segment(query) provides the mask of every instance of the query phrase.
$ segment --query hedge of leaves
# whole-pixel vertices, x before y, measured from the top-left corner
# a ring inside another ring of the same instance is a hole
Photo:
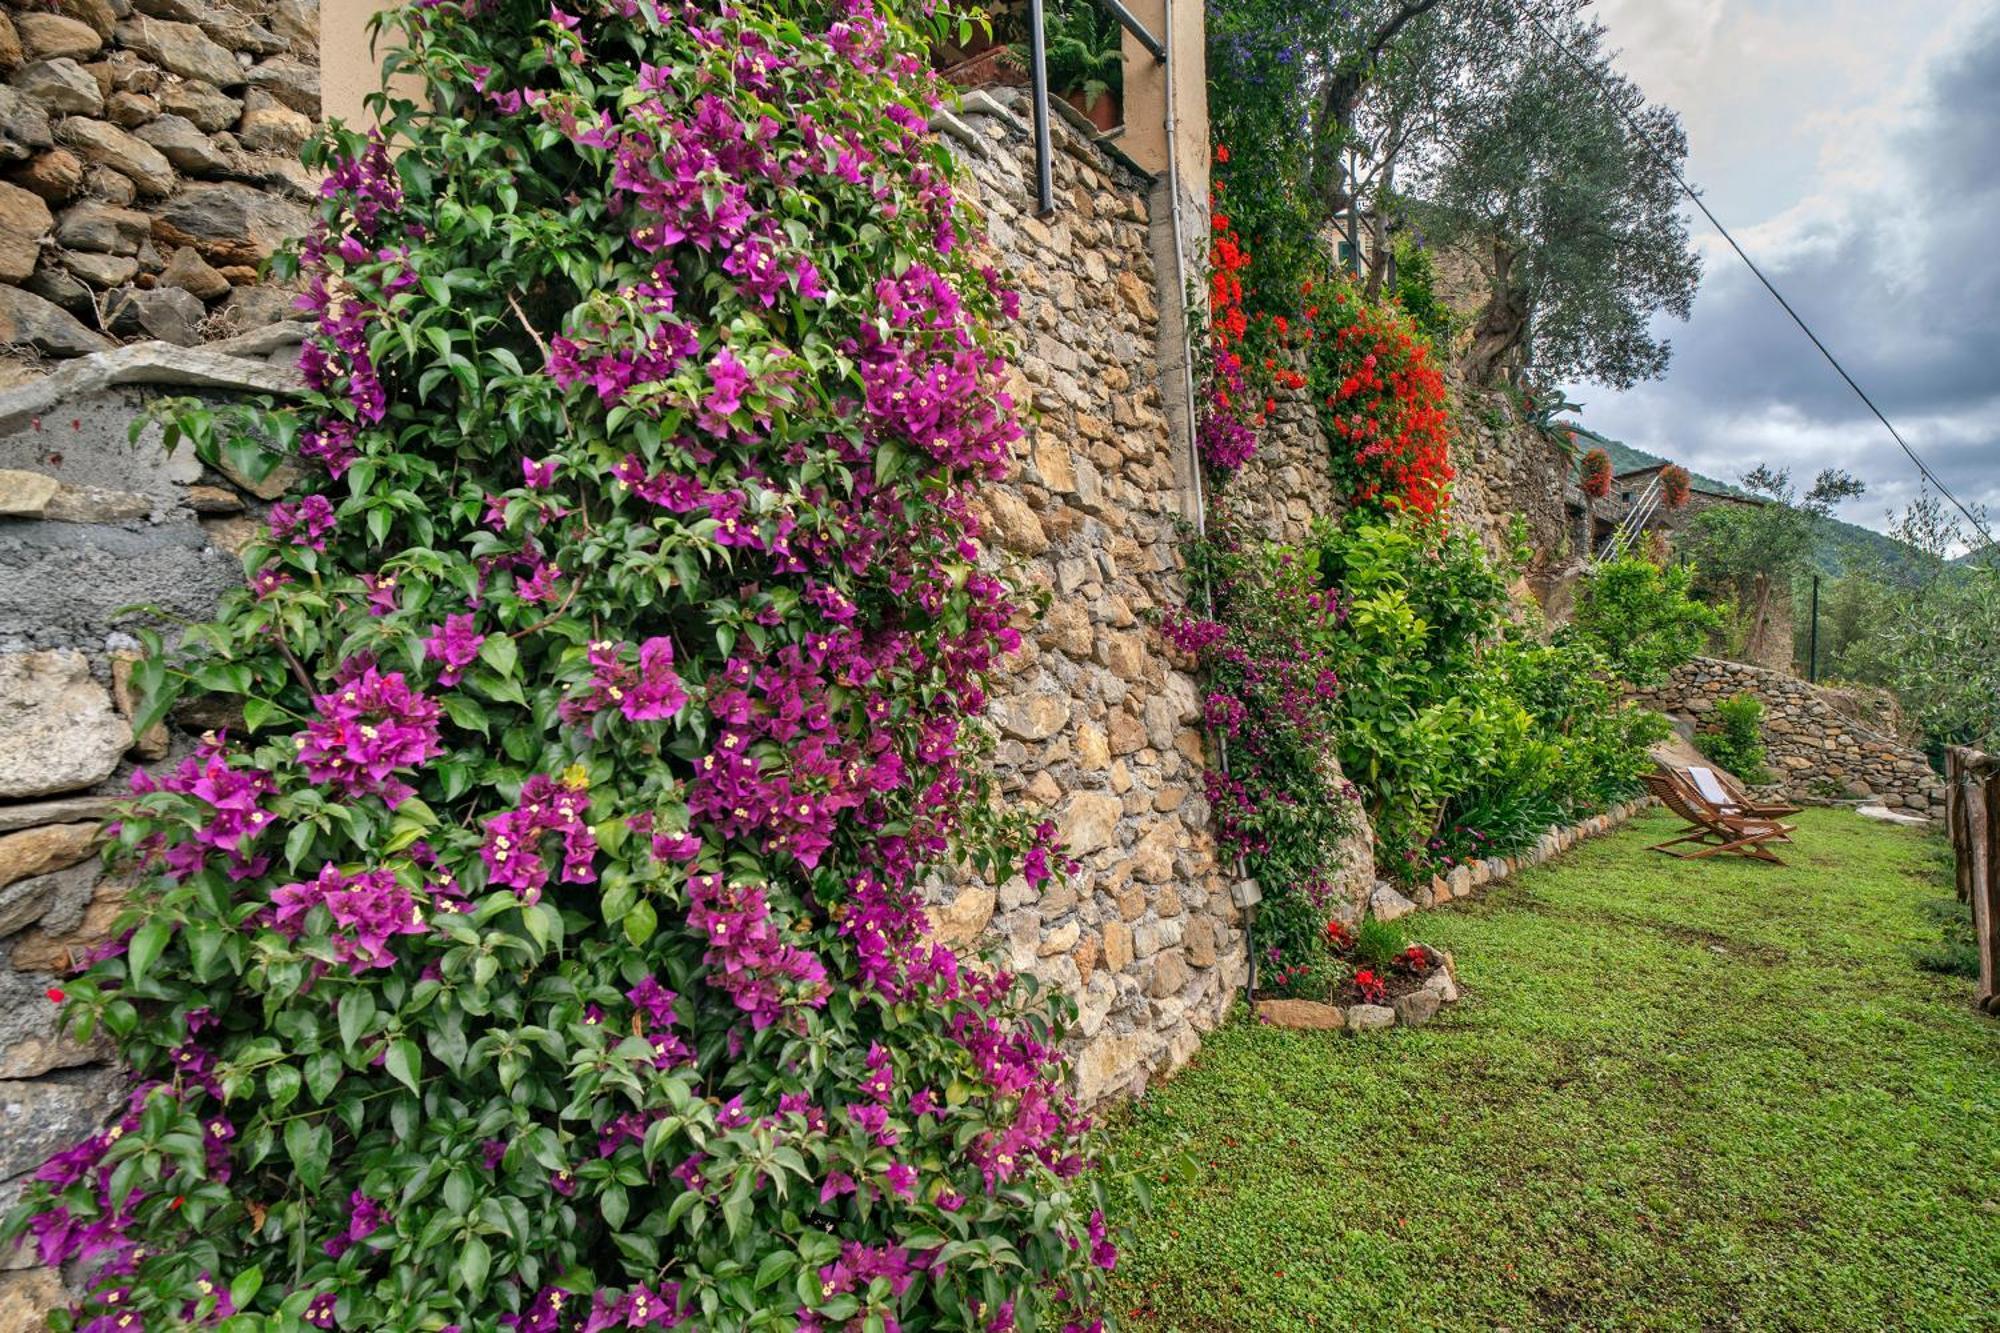
[[[242,719],[169,771],[143,778],[115,842],[140,875],[122,939],[67,987],[66,1018],[112,1035],[136,1074],[127,1115],[42,1167],[9,1225],[51,1263],[80,1262],[90,1294],[65,1326],[94,1330],[218,1325],[229,1330],[1083,1329],[1111,1248],[1083,1121],[1062,1090],[1054,1031],[1024,986],[927,939],[918,879],[956,854],[990,876],[1051,874],[1050,829],[997,813],[980,766],[983,674],[1017,643],[1006,586],[981,567],[967,486],[996,472],[1017,434],[990,325],[1015,298],[969,258],[948,157],[926,130],[933,97],[918,25],[877,0],[752,0],[733,8],[606,2],[579,14],[523,0],[419,4],[399,18],[437,112],[401,104],[388,127],[402,151],[344,134],[329,155],[324,217],[299,260],[321,332],[308,349],[309,406],[248,421],[191,411],[178,427],[205,455],[268,468],[257,438],[296,448],[310,476],[247,555],[252,585],[143,673],[153,719],[180,698],[227,703]]]

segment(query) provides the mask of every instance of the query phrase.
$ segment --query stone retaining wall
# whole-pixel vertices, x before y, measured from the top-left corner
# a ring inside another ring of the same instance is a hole
[[[990,536],[1022,586],[1044,591],[1048,610],[1024,620],[1024,646],[995,690],[999,774],[1010,796],[1050,813],[1081,872],[1033,893],[1022,880],[942,892],[936,918],[948,940],[995,942],[1011,966],[1071,995],[1081,1012],[1074,1059],[1078,1091],[1087,1100],[1138,1090],[1185,1062],[1226,1012],[1247,976],[1245,929],[1232,892],[1237,876],[1218,860],[1200,780],[1207,756],[1196,681],[1170,657],[1156,627],[1161,615],[1186,604],[1179,524],[1194,515],[1186,437],[1168,427],[1163,394],[1183,391],[1160,376],[1154,350],[1164,295],[1149,250],[1149,183],[1061,121],[1054,126],[1057,213],[1033,218],[1033,159],[1026,123],[1007,106],[977,96],[953,130],[1001,266],[1021,284],[1023,314],[1015,393],[1029,429],[1009,476],[978,499]]]
[[[299,148],[319,126],[318,0],[55,0],[33,5],[9,1],[0,14],[0,343],[13,353],[16,380],[23,360],[81,356],[135,337],[185,345],[255,330],[284,315],[288,294],[256,285],[259,264],[306,226],[317,181],[299,162]]]
[[[168,455],[154,427],[130,441],[127,428],[149,399],[170,393],[286,392],[298,383],[285,361],[297,344],[283,330],[235,346],[243,355],[142,344],[77,361],[36,384],[0,395],[0,1213],[10,1207],[29,1173],[51,1152],[86,1137],[121,1097],[124,1081],[101,1040],[80,1044],[56,1032],[56,1007],[48,997],[84,951],[104,938],[123,903],[124,885],[101,875],[95,854],[98,826],[137,763],[166,759],[216,720],[192,712],[134,735],[129,673],[139,647],[121,607],[149,602],[178,617],[205,618],[242,575],[237,555],[281,481],[252,486],[206,468],[187,451]],[[0,1331],[38,1327],[40,1310],[63,1300],[56,1274],[31,1267],[32,1250],[0,1249]]]
[[[1698,731],[1711,725],[1718,700],[1747,692],[1764,704],[1763,729],[1768,765],[1787,797],[1799,801],[1835,798],[1878,799],[1889,807],[1938,817],[1944,811],[1945,787],[1922,754],[1894,738],[1872,730],[1843,711],[1843,698],[1782,671],[1712,658],[1699,658],[1675,671],[1662,686],[1634,693],[1637,701],[1694,724]]]

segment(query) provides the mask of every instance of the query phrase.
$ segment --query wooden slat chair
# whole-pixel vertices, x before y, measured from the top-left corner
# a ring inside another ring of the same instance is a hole
[[[1764,844],[1787,839],[1796,828],[1768,819],[1729,815],[1714,807],[1679,774],[1669,771],[1642,775],[1643,783],[1668,809],[1688,823],[1681,835],[1649,848],[1678,858],[1695,859],[1730,853],[1783,866],[1784,862]],[[1697,847],[1683,852],[1669,849],[1692,842]]]
[[[1750,797],[1744,789],[1726,775],[1704,766],[1687,766],[1685,771],[1690,783],[1703,798],[1723,813],[1756,818],[1778,818],[1801,813],[1801,807],[1789,804],[1760,802]]]

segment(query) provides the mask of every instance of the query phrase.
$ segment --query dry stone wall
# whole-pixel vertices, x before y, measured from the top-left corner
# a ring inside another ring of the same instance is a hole
[[[994,941],[1012,966],[1072,996],[1081,1017],[1074,1050],[1078,1090],[1087,1100],[1133,1090],[1182,1064],[1223,1016],[1246,975],[1245,935],[1229,869],[1219,864],[1200,783],[1206,756],[1196,681],[1170,658],[1156,627],[1158,615],[1185,604],[1179,524],[1193,513],[1182,440],[1168,427],[1155,348],[1161,297],[1149,248],[1148,182],[1061,122],[1055,126],[1056,214],[1033,217],[1033,155],[1023,117],[998,102],[970,100],[954,130],[1000,264],[1022,289],[1021,347],[1014,390],[1029,428],[1009,477],[979,497],[991,543],[1022,585],[1045,593],[1048,609],[1023,621],[1024,646],[995,690],[999,774],[1011,797],[1049,812],[1080,872],[1031,892],[1023,881],[965,887],[939,903],[938,920],[948,939]]]
[[[1637,701],[1703,728],[1709,725],[1718,700],[1748,693],[1762,700],[1767,764],[1791,799],[1876,798],[1889,807],[1938,817],[1944,811],[1944,784],[1920,752],[1859,722],[1844,711],[1842,697],[1781,671],[1703,656],[1676,670],[1663,685],[1636,693]]]
[[[299,149],[319,124],[318,0],[56,0],[33,5],[8,2],[0,11],[0,344],[19,362],[86,355],[137,338],[186,345],[255,330],[284,315],[286,293],[257,284],[258,268],[278,244],[303,232],[317,184],[299,160]]]
[[[135,735],[130,674],[139,647],[125,606],[148,602],[177,617],[204,618],[242,575],[238,555],[283,480],[253,485],[206,468],[188,452],[166,453],[156,426],[131,440],[128,425],[161,393],[281,393],[298,388],[295,329],[281,329],[217,350],[140,344],[75,361],[41,381],[0,394],[0,1212],[11,1206],[28,1175],[52,1152],[88,1136],[123,1095],[125,1081],[102,1041],[80,1043],[57,1031],[49,989],[60,986],[85,952],[106,937],[124,902],[125,885],[101,872],[96,854],[100,824],[139,762],[169,760],[222,718],[191,711]],[[33,1251],[0,1247],[0,1331],[39,1327],[42,1310],[63,1301],[58,1275],[32,1266]]]

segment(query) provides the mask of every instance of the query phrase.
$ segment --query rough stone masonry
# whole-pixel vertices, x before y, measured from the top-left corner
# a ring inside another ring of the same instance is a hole
[[[0,11],[0,344],[7,348],[6,382],[17,382],[35,361],[83,356],[132,339],[156,339],[183,346],[260,329],[283,316],[290,294],[259,283],[259,265],[306,226],[316,184],[298,154],[319,123],[318,0],[56,0],[30,5],[9,0]]]

